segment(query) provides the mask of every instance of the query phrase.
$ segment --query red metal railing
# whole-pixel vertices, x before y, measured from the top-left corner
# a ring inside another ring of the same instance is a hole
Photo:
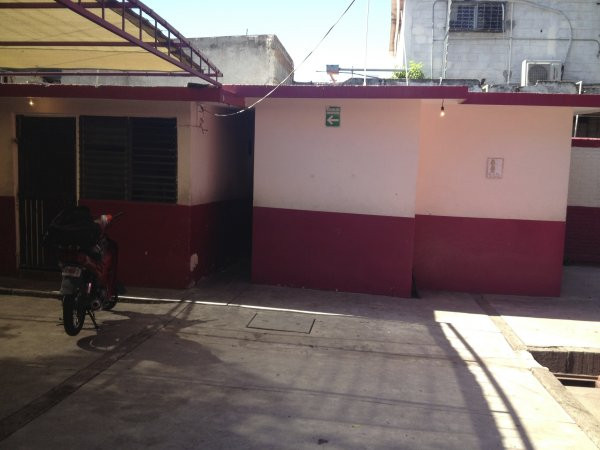
[[[103,0],[91,1],[55,0],[55,3],[30,2],[16,3],[18,2],[0,3],[0,9],[43,9],[66,8],[76,13],[125,40],[117,42],[69,41],[8,41],[0,42],[0,46],[106,46],[110,47],[137,46],[177,67],[189,76],[196,76],[214,85],[220,86],[218,78],[223,76],[222,72],[205,56],[198,49],[194,48],[188,40],[164,19],[139,0]],[[121,23],[120,27],[106,20],[106,9],[121,15]],[[20,71],[2,72],[2,74],[16,76],[26,74]],[[144,33],[154,37],[153,41],[143,41]],[[128,23],[136,27],[135,34],[127,30]],[[68,72],[69,75],[89,74],[85,72]],[[114,74],[114,72],[100,72],[95,75]],[[90,11],[94,9],[101,9],[99,14]],[[135,72],[122,71],[121,75]],[[42,77],[48,73],[39,72]],[[33,71],[27,71],[28,75]]]

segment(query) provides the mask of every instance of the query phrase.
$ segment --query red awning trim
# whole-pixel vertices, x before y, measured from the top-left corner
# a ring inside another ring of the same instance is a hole
[[[216,103],[243,108],[246,101],[235,94],[218,87],[203,87],[199,88],[185,87],[161,87],[105,86],[52,85],[12,84],[0,84],[0,97],[29,98],[76,98],[99,99],[128,100],[177,101],[192,101]]]

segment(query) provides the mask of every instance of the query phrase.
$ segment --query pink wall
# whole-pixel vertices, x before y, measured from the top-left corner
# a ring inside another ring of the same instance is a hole
[[[255,282],[323,289],[333,289],[410,297],[417,162],[418,154],[419,100],[275,99],[259,104],[256,114],[256,135],[253,232],[252,278]],[[327,106],[338,106],[342,109],[340,128],[324,126]]]
[[[442,289],[477,292],[555,295],[560,292],[569,162],[571,109],[523,106],[466,105],[446,102],[446,117],[439,117],[440,100],[327,100],[317,99],[273,99],[257,108],[253,246],[253,280],[267,283],[409,296],[412,271],[419,288]],[[324,126],[325,108],[331,105],[342,106],[341,128],[333,129]],[[501,178],[487,178],[488,158],[502,158],[504,166]]]
[[[420,102],[416,100],[286,99],[274,99],[259,104],[256,114],[256,156],[254,168],[254,205],[263,207],[378,215],[400,217],[414,217],[419,137],[419,114]],[[341,124],[339,128],[325,126],[325,114],[328,106],[339,106],[341,110]]]
[[[569,174],[572,112],[569,108],[555,108],[524,106],[465,105],[446,105],[446,117],[439,118],[439,102],[425,102],[421,110],[421,142],[420,146],[416,209],[417,214],[463,217],[559,221],[565,220]],[[487,158],[504,158],[504,169],[502,178],[486,178]]]
[[[490,293],[537,295],[560,295],[569,162],[571,110],[564,108],[556,108],[449,105],[444,118],[439,118],[439,104],[427,104],[422,109],[422,129],[417,194],[414,272],[418,288]],[[504,165],[502,178],[487,178],[487,158],[503,158]]]

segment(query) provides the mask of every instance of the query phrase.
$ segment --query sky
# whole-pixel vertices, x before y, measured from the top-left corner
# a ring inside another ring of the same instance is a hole
[[[196,37],[271,34],[276,34],[292,58],[297,69],[294,77],[295,81],[331,81],[325,72],[326,64],[336,64],[343,68],[356,68],[361,74],[365,64],[365,42],[367,42],[367,67],[375,69],[392,69],[400,66],[401,62],[390,56],[388,51],[390,26],[390,0],[357,0],[344,17],[305,64],[298,68],[303,59],[313,50],[327,31],[336,21],[351,2],[351,0],[206,0],[143,0],[147,5],[188,38]],[[348,76],[340,75],[337,79],[342,80]],[[369,7],[367,35],[367,5]]]

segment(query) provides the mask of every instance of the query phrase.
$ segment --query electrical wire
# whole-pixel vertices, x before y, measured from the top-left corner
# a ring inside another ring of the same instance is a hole
[[[254,108],[259,104],[268,98],[292,76],[313,54],[320,46],[332,31],[338,24],[354,4],[357,0],[351,0],[349,4],[337,20],[328,30],[317,44],[301,62],[301,63],[292,70],[285,78],[265,95],[251,105],[244,108],[236,112],[223,114],[217,113],[212,113],[206,109],[205,111],[217,117],[230,117],[244,113]]]

